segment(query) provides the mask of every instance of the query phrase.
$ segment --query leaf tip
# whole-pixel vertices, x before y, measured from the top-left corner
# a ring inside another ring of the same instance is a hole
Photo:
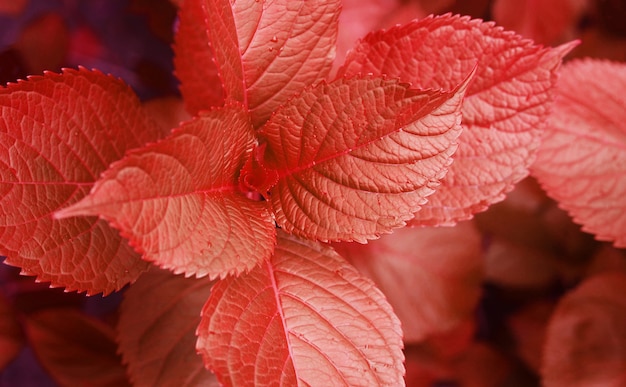
[[[95,215],[94,213],[90,212],[88,208],[83,204],[84,200],[82,200],[69,206],[53,212],[51,217],[55,220],[60,220],[78,216],[82,216]]]

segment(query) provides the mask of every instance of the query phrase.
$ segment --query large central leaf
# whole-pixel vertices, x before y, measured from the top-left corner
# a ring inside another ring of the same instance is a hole
[[[449,92],[415,90],[397,81],[371,78],[339,79],[329,84],[323,82],[310,88],[280,108],[259,132],[266,150],[265,161],[278,183],[269,189],[268,198],[275,212],[278,224],[288,232],[320,240],[366,241],[404,225],[425,202],[425,198],[432,193],[447,170],[460,132],[460,107],[467,82]],[[263,195],[272,182],[267,182],[256,187]]]

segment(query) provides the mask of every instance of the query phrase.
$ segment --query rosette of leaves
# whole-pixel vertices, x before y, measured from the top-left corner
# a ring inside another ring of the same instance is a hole
[[[179,372],[146,372],[149,367],[168,367],[168,361],[146,362],[137,337],[148,333],[147,321],[180,328],[180,335],[193,334],[204,365],[225,385],[402,385],[404,371],[400,322],[382,293],[326,242],[366,242],[408,225],[451,225],[489,207],[527,175],[548,115],[557,69],[571,45],[547,49],[487,22],[451,15],[431,17],[368,35],[350,52],[335,76],[329,76],[334,56],[341,1],[186,0],[181,8],[175,46],[175,65],[185,103],[193,117],[164,135],[127,86],[111,76],[83,68],[35,76],[0,89],[0,160],[2,167],[0,210],[0,254],[24,273],[71,291],[107,294],[135,281],[151,263],[186,277],[208,277],[202,286],[211,290],[201,312],[197,301],[179,304],[190,287],[175,285],[165,298],[173,305],[162,313],[146,310],[144,322],[128,316],[133,308],[123,307],[119,341],[133,380],[139,384],[187,380],[184,365]],[[149,340],[172,344],[154,351],[171,360],[178,350],[171,335]],[[128,303],[134,303],[157,282],[146,280],[140,291],[131,289]]]

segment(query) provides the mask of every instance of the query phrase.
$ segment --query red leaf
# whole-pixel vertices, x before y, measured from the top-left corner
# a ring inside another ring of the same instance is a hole
[[[340,0],[313,1],[293,0],[264,1],[254,0],[203,0],[209,35],[227,99],[243,102],[251,111],[254,126],[260,126],[276,108],[302,89],[320,78],[324,78],[330,69],[334,56]]]
[[[467,81],[450,93],[414,90],[396,81],[370,78],[338,79],[330,84],[322,83],[308,89],[278,110],[259,132],[267,143],[266,164],[278,174],[278,183],[269,192],[268,199],[274,208],[277,223],[287,232],[324,241],[365,241],[405,225],[432,192],[446,171],[456,147],[456,140],[460,132],[460,106]]]
[[[403,386],[402,376],[404,372],[400,325],[381,292],[330,248],[279,233],[279,240],[274,257],[249,273],[236,278],[229,277],[216,284],[204,308],[198,332],[198,348],[208,366],[225,386],[270,385],[378,385]]]
[[[179,20],[173,48],[175,53],[174,61],[175,73],[180,82],[180,88],[187,110],[194,115],[201,110],[205,110],[211,107],[222,105],[224,97],[222,85],[214,59],[214,54],[209,42],[202,5],[204,0],[185,0],[178,13]]]
[[[430,17],[388,30],[370,34],[352,51],[340,73],[346,75],[369,73],[399,78],[415,87],[452,89],[466,78],[468,73],[476,66],[476,73],[470,85],[462,108],[464,129],[460,138],[455,160],[441,186],[417,216],[415,223],[427,225],[453,224],[457,221],[471,218],[473,214],[485,210],[490,204],[504,199],[504,194],[512,189],[514,185],[528,174],[528,168],[533,159],[548,112],[555,72],[563,57],[573,45],[567,45],[554,49],[542,48],[492,24],[457,16],[446,15],[437,17]]]
[[[129,386],[125,369],[122,365],[119,357],[116,353],[117,348],[114,337],[114,332],[112,328],[73,309],[65,308],[55,308],[41,311],[29,316],[25,321],[26,329],[30,343],[40,362],[61,386],[79,386],[87,384],[91,386]]]
[[[0,89],[0,165],[0,255],[6,255],[9,264],[21,267],[23,274],[36,275],[40,281],[50,281],[53,286],[63,286],[68,290],[86,291],[90,294],[101,292],[108,293],[133,281],[147,267],[120,236],[105,223],[94,218],[53,220],[51,214],[60,208],[76,202],[86,194],[100,174],[112,162],[120,158],[129,148],[136,147],[160,137],[159,131],[147,120],[135,95],[122,82],[101,73],[81,70],[65,70],[63,74],[47,74]]]
[[[405,342],[418,342],[433,334],[438,334],[450,329],[473,313],[480,295],[483,269],[480,236],[471,223],[464,222],[453,228],[404,228],[364,245],[345,243],[336,246],[338,252],[349,260],[365,275],[372,279],[385,294],[402,323]]]
[[[196,352],[195,347],[196,337],[195,332],[200,320],[200,311],[210,293],[211,283],[206,279],[196,279],[186,278],[153,268],[142,276],[125,294],[118,326],[120,348],[124,361],[128,366],[129,374],[134,385],[145,386],[218,386],[215,376],[206,370],[201,358]]]
[[[574,30],[577,26],[586,7],[588,0],[554,0],[548,1],[526,0],[495,0],[492,7],[493,17],[498,24],[515,31],[525,37],[533,39],[536,43],[547,44],[560,43],[574,35]]]
[[[12,308],[8,301],[0,294],[0,371],[18,355],[23,345],[23,337],[20,325]]]
[[[533,172],[549,195],[574,218],[575,222],[583,225],[583,230],[596,235],[597,239],[611,241],[618,247],[626,247],[626,103],[623,96],[626,91],[626,64],[586,60],[571,62],[563,68],[557,89],[558,97],[536,161],[533,167]]]
[[[547,386],[622,386],[626,384],[626,328],[626,298],[626,273],[610,273],[592,277],[562,299],[556,309],[548,325],[544,347],[542,367],[543,384]]]
[[[176,272],[190,275],[215,277],[245,271],[271,256],[275,241],[275,228],[265,202],[252,201],[238,192],[237,177],[245,156],[253,146],[254,134],[247,115],[238,105],[201,113],[194,121],[185,123],[164,140],[132,152],[105,172],[87,197],[71,207],[55,213],[57,217],[99,214],[130,239],[132,245],[144,254],[144,258]]]

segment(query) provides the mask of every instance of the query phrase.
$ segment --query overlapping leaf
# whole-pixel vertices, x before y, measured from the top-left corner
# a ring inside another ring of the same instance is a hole
[[[307,90],[280,108],[259,132],[266,149],[265,162],[277,180],[276,185],[269,189],[268,199],[274,209],[277,223],[288,232],[309,238],[327,241],[365,241],[404,225],[425,202],[425,197],[431,194],[450,164],[460,130],[460,107],[467,81],[449,92],[415,90],[397,81],[367,78],[340,79],[329,84],[323,82]],[[262,184],[258,192],[266,193]]]
[[[197,347],[209,368],[215,372],[220,382],[227,386],[278,385],[344,385],[403,386],[402,344],[399,322],[379,290],[330,248],[280,233],[275,255],[261,266],[237,278],[230,277],[216,283],[203,310]]]
[[[175,73],[180,82],[180,89],[187,109],[192,115],[201,110],[205,110],[211,107],[222,105],[224,98],[222,84],[214,58],[214,54],[209,42],[202,5],[203,0],[185,0],[178,13],[179,21],[178,27],[175,37],[174,49],[175,55],[174,59]]]
[[[313,1],[293,0],[262,1],[256,0],[203,0],[209,38],[214,51],[219,74],[222,80],[226,98],[242,102],[251,112],[253,125],[258,126],[264,122],[276,108],[305,87],[326,76],[334,58],[340,0]]]
[[[437,193],[429,198],[429,202],[418,214],[415,222],[419,224],[450,224],[468,218],[499,200],[519,181],[528,174],[528,168],[534,157],[551,100],[551,90],[555,81],[555,71],[571,45],[554,49],[542,48],[492,24],[457,16],[446,15],[437,17],[430,17],[388,30],[370,34],[353,50],[340,71],[340,75],[367,73],[396,77],[417,87],[452,89],[476,66],[476,74],[468,89],[462,110],[464,131],[459,140],[459,149],[455,156],[455,160]]]
[[[195,332],[200,320],[200,312],[210,293],[211,282],[207,279],[195,279],[172,275],[171,273],[153,268],[142,276],[125,294],[118,325],[120,350],[132,381],[135,386],[145,386],[170,385],[195,387],[196,386],[218,386],[215,376],[205,369],[202,359],[196,352],[195,347],[196,337]]]
[[[275,241],[275,227],[264,202],[250,200],[238,192],[237,176],[254,141],[253,130],[247,115],[241,107],[236,105],[203,113],[183,125],[164,140],[134,151],[106,171],[87,197],[71,207],[56,213],[57,217],[84,215],[100,215],[121,231],[147,259],[175,272],[190,275],[216,277],[247,270],[271,255]]]
[[[52,212],[77,201],[86,195],[99,175],[112,162],[120,158],[130,148],[140,146],[159,137],[159,130],[147,120],[135,95],[122,82],[97,72],[81,69],[35,77],[0,89],[0,255],[7,255],[6,263],[21,267],[24,274],[35,275],[42,281],[50,281],[53,286],[63,286],[68,290],[109,293],[134,280],[147,266],[119,235],[104,222],[91,218],[52,220]]]
[[[386,295],[402,323],[405,342],[419,342],[432,335],[442,333],[452,328],[461,321],[471,316],[480,297],[483,274],[483,267],[480,236],[472,223],[464,222],[453,228],[404,228],[365,245],[350,243],[344,243],[336,245],[338,252],[349,260],[365,275],[373,279],[378,286]]]
[[[612,241],[619,247],[626,247],[626,102],[623,97],[626,90],[626,66],[622,64],[590,60],[572,62],[564,67],[557,88],[558,98],[536,161],[533,167],[533,172],[549,195],[558,201],[559,205],[570,213],[576,222],[583,225],[583,230],[594,234],[598,239]]]

